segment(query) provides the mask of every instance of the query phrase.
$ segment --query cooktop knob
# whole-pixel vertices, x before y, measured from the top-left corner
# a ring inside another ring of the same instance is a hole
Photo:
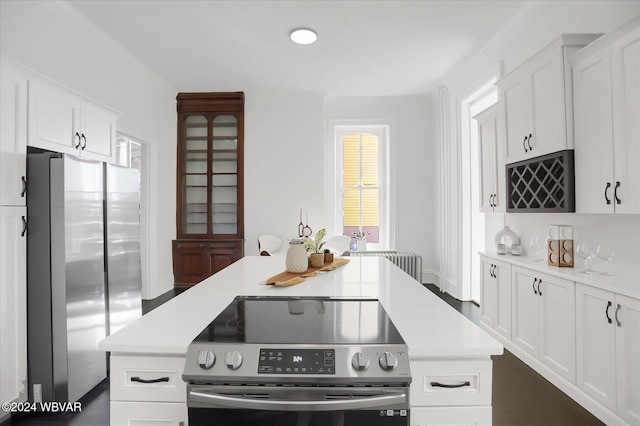
[[[232,369],[233,370],[238,369],[242,364],[243,359],[241,354],[238,351],[234,350],[227,353],[226,352],[225,358],[225,362],[228,368]]]
[[[388,371],[392,370],[397,366],[398,362],[397,358],[393,353],[386,351],[379,357],[379,364],[382,369]]]
[[[215,355],[212,351],[208,350],[203,350],[198,352],[198,356],[197,361],[200,367],[204,369],[209,369],[214,365],[215,361]]]
[[[358,352],[353,355],[352,360],[352,367],[357,371],[362,371],[366,370],[369,366],[369,357],[365,354],[362,352]]]

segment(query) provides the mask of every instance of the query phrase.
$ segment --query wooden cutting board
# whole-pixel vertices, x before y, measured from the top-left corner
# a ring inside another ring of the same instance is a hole
[[[266,285],[284,286],[290,286],[298,284],[302,282],[307,278],[315,276],[320,272],[324,272],[333,271],[348,263],[350,259],[342,258],[335,258],[333,262],[329,263],[330,262],[325,263],[322,267],[313,267],[309,266],[305,272],[301,273],[293,273],[285,271],[267,279],[266,281]]]

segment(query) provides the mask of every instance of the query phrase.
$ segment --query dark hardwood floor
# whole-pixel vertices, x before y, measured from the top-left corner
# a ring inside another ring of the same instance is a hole
[[[512,354],[505,350],[504,355],[493,357],[493,393],[492,397],[494,426],[571,426],[602,425],[600,421]],[[109,382],[105,380],[82,399],[82,412],[75,414],[48,414],[15,416],[2,422],[0,426],[18,425],[23,426],[109,426]],[[440,293],[436,286],[424,285],[427,289],[433,292],[475,323],[479,323],[479,308],[471,302],[461,302],[444,293]],[[156,299],[143,302],[143,312],[148,312],[185,290],[176,288]]]

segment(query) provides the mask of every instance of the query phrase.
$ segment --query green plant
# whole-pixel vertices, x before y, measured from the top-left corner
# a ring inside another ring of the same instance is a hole
[[[358,231],[358,232],[353,234],[353,236],[356,240],[361,241],[366,241],[366,239],[369,234],[368,232],[364,231]]]
[[[303,239],[307,252],[314,253],[322,253],[322,248],[325,243],[323,240],[326,235],[326,230],[323,228],[316,233],[315,238],[305,237]]]

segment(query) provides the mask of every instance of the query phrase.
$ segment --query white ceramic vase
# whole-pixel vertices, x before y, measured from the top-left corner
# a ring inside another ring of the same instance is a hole
[[[289,241],[289,246],[286,257],[286,271],[293,273],[301,273],[306,271],[308,267],[308,260],[306,250],[303,241],[299,239],[293,239]]]

